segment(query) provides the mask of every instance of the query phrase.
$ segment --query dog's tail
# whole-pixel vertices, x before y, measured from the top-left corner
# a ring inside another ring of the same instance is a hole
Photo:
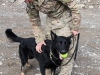
[[[13,34],[12,29],[7,29],[5,32],[6,36],[11,39],[11,40],[15,42],[19,42],[19,43],[25,38],[18,37],[14,32]]]

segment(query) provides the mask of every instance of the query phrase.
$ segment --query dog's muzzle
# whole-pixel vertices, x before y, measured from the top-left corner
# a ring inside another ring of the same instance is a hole
[[[62,54],[66,54],[67,53],[66,50],[61,50],[60,53]]]

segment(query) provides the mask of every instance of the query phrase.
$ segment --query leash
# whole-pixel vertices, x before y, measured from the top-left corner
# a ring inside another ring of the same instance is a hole
[[[74,62],[76,59],[78,48],[79,43],[80,33],[79,33],[77,37],[77,41],[75,49],[75,53]]]
[[[78,48],[79,40],[80,36],[80,32],[77,37],[77,41],[76,44],[75,49],[71,57],[68,62],[60,66],[65,66],[66,65],[70,62],[73,57],[74,57],[74,62],[76,59]]]

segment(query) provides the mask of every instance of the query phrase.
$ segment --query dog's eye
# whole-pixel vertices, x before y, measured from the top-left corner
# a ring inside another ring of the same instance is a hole
[[[67,45],[67,42],[64,42],[65,45]]]
[[[59,42],[58,45],[61,45]]]
[[[62,41],[61,40],[58,44],[58,45],[62,45]]]

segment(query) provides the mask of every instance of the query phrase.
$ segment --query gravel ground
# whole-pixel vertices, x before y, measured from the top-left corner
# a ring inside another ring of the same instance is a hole
[[[32,37],[32,27],[29,21],[28,16],[26,13],[25,9],[26,5],[24,3],[19,5],[17,2],[13,3],[12,3],[7,0],[1,0],[0,3],[0,38],[0,75],[20,75],[20,66],[21,66],[19,57],[18,52],[18,45],[20,44],[12,42],[7,39],[4,32],[8,28],[12,28],[15,33],[22,37]],[[73,75],[100,75],[100,54],[99,56],[100,50],[100,30],[100,1],[98,0],[81,0],[81,6],[82,8],[81,12],[82,16],[81,27],[80,25],[81,29],[80,30],[81,34],[79,48],[76,62],[75,63],[73,70]],[[33,66],[33,68],[27,68],[26,66],[27,72],[27,74],[25,75],[35,75],[39,74],[39,70],[37,62],[34,60],[30,60],[30,62]],[[44,18],[44,15],[42,15],[41,18]],[[44,21],[42,21],[42,24],[44,24]]]

